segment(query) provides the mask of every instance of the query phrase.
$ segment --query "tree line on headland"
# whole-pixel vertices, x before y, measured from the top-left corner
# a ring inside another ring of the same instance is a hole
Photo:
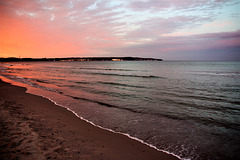
[[[162,61],[162,59],[149,58],[131,57],[80,57],[82,58],[78,57],[60,58],[22,58],[11,57],[7,58],[0,58],[0,62],[15,62],[32,61]]]

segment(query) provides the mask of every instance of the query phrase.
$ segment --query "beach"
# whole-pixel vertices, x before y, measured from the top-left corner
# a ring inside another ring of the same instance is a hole
[[[0,122],[1,126],[0,139],[0,155],[1,159],[81,159],[97,159],[134,160],[142,160],[146,159],[151,160],[173,160],[178,158],[173,156],[156,150],[148,146],[126,136],[108,131],[94,126],[82,120],[66,109],[56,105],[49,100],[42,97],[26,93],[26,89],[21,87],[14,86],[4,82],[0,81],[0,104],[1,108],[0,113]]]
[[[156,156],[164,152],[181,159],[208,160],[232,160],[239,159],[240,116],[239,103],[239,75],[240,62],[157,62],[153,61],[133,62],[122,61],[118,62],[102,61],[90,62],[13,62],[0,64],[0,79],[12,85],[2,83],[0,90],[1,104],[1,116],[3,128],[1,134],[7,140],[2,140],[3,153],[13,153],[21,151],[33,154],[20,144],[25,142],[29,148],[34,148],[35,153],[42,153],[47,158],[54,159],[55,156],[63,155],[70,159],[119,159],[127,159],[151,159],[148,155]],[[40,149],[29,146],[29,142],[36,144]],[[30,139],[25,137],[31,135]],[[65,159],[57,157],[55,159]]]

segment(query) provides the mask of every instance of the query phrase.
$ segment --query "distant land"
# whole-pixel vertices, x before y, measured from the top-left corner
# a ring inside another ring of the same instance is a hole
[[[0,62],[14,62],[31,61],[164,61],[161,59],[150,58],[132,57],[77,57],[59,58],[22,58],[11,57],[7,58],[0,58]]]

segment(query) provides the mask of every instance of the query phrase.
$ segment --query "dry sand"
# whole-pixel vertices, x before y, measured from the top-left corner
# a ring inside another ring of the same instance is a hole
[[[95,160],[173,160],[177,158],[154,149],[137,141],[131,139],[126,136],[101,129],[90,124],[78,118],[71,112],[61,107],[57,106],[47,99],[26,93],[26,89],[24,88],[11,85],[0,80],[0,159],[5,160],[15,159],[34,160],[52,159]]]

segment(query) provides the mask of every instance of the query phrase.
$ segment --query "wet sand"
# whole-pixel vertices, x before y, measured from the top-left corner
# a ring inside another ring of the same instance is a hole
[[[71,112],[64,108],[57,106],[49,100],[42,97],[26,93],[26,89],[24,88],[11,85],[0,80],[0,156],[2,160],[17,159],[33,159],[37,160],[50,159],[97,160],[175,160],[179,159],[173,156],[156,150],[137,141],[133,140],[126,136],[101,129],[90,124],[78,118]]]

